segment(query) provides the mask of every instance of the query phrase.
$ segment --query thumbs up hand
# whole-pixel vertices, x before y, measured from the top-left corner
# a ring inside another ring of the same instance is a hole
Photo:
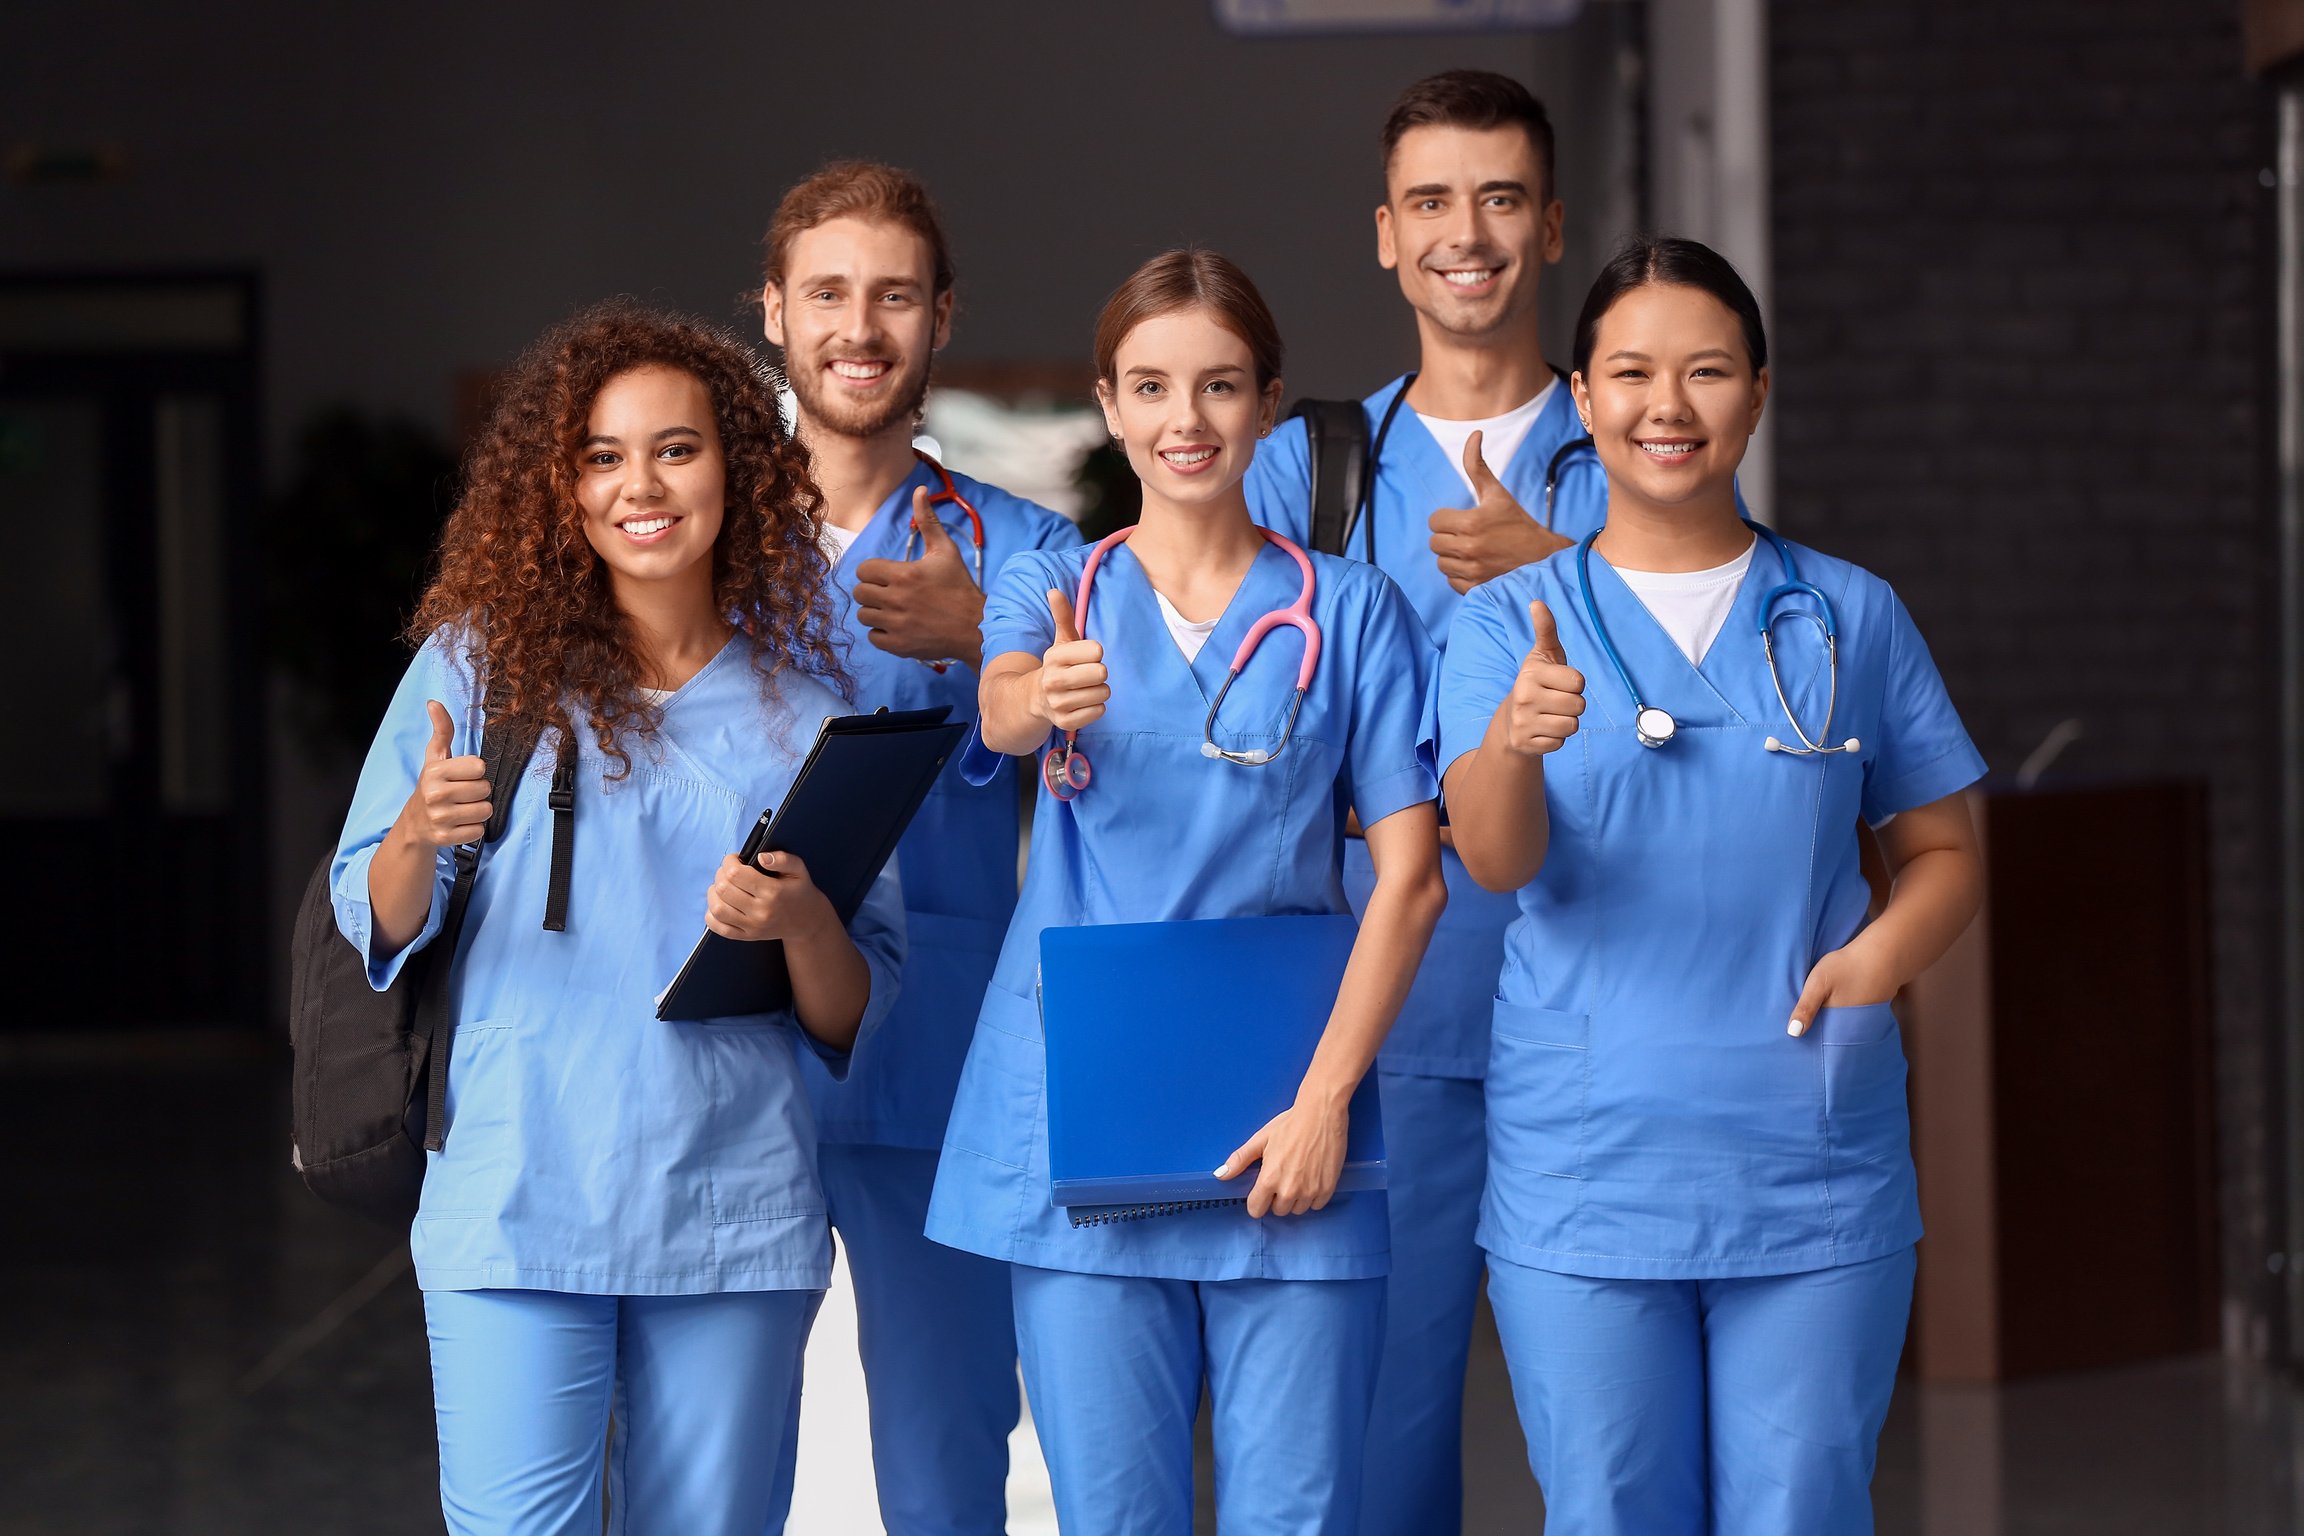
[[[1071,600],[1062,592],[1051,588],[1046,594],[1054,628],[1054,641],[1043,654],[1032,712],[1060,730],[1076,731],[1101,717],[1110,694],[1101,644],[1080,637]]]
[[[1507,746],[1523,756],[1540,757],[1557,750],[1576,732],[1585,707],[1583,674],[1567,665],[1554,617],[1545,602],[1530,601],[1529,610],[1535,638],[1504,704]]]
[[[477,755],[451,756],[455,722],[439,700],[426,702],[432,730],[416,786],[402,813],[401,822],[416,840],[436,846],[454,846],[480,840],[491,814],[490,789],[484,760]]]
[[[1538,524],[1501,484],[1482,458],[1483,433],[1475,430],[1466,442],[1462,464],[1476,495],[1475,505],[1467,509],[1442,508],[1429,518],[1430,544],[1442,573],[1458,593],[1520,566],[1542,559],[1573,543]]]
[[[894,654],[932,663],[956,658],[975,668],[980,662],[983,595],[973,579],[967,558],[934,510],[926,487],[913,489],[911,522],[922,543],[918,559],[872,559],[858,565],[854,599],[872,645]]]

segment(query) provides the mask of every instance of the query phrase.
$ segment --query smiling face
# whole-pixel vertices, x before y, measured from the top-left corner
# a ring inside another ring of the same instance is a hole
[[[1652,281],[1626,292],[1599,318],[1588,372],[1572,376],[1572,389],[1611,483],[1612,495],[1625,491],[1652,507],[1673,507],[1733,495],[1733,480],[1751,435],[1758,427],[1768,391],[1768,371],[1752,369],[1745,333],[1735,312],[1701,288]]]
[[[587,540],[609,569],[614,586],[702,581],[709,590],[712,552],[725,516],[726,468],[709,392],[694,375],[671,367],[647,366],[616,375],[601,387],[590,408],[585,439],[575,455],[576,492]]]
[[[1098,381],[1097,392],[1110,431],[1119,439],[1147,494],[1177,505],[1206,505],[1234,492],[1254,456],[1256,441],[1276,420],[1283,385],[1277,378],[1259,388],[1253,355],[1247,342],[1207,307],[1195,306],[1146,318],[1127,332],[1114,353],[1113,377]]]
[[[1377,213],[1379,263],[1397,273],[1402,293],[1424,322],[1452,336],[1476,340],[1533,320],[1541,268],[1562,259],[1562,207],[1546,187],[1535,146],[1524,129],[1509,124],[1485,130],[1433,125],[1412,129],[1400,138],[1387,167],[1387,202]]]
[[[952,293],[934,294],[935,259],[927,241],[901,223],[842,217],[803,231],[793,238],[784,264],[785,282],[768,284],[763,293],[766,338],[785,352],[785,373],[800,406],[804,429],[867,439],[895,429],[909,432],[926,396],[934,352],[948,340]]]

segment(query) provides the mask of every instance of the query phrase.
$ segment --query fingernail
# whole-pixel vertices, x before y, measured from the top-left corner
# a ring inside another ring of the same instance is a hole
[[[1788,1034],[1795,1037],[1801,1036],[1805,1032],[1806,1024],[1800,1019],[1794,1016],[1788,1024]]]
[[[1227,1178],[1230,1174],[1230,1163],[1226,1162],[1214,1170],[1214,1176],[1220,1178]]]

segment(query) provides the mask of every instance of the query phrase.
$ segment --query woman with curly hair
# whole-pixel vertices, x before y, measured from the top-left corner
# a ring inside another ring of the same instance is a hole
[[[597,1532],[612,1398],[625,1531],[759,1535],[781,1517],[790,1471],[773,1455],[794,1402],[805,1330],[829,1280],[829,1240],[796,1044],[838,1069],[889,1003],[903,955],[900,897],[888,872],[846,928],[795,858],[767,853],[755,868],[732,857],[755,813],[784,796],[820,717],[843,711],[843,680],[816,533],[817,490],[746,350],[722,334],[620,302],[589,310],[546,335],[516,366],[479,444],[410,634],[420,647],[371,747],[334,864],[336,918],[381,990],[439,930],[456,847],[480,840],[492,810],[481,740],[535,744],[502,834],[488,846],[448,980],[454,1021],[446,1134],[428,1167],[412,1240],[431,1341],[445,1516],[454,1533]],[[736,940],[783,942],[794,1000],[782,1013],[696,1022],[657,1021],[653,1005],[702,925]],[[548,790],[556,765],[573,767],[576,829],[564,932],[545,929],[554,834]]]

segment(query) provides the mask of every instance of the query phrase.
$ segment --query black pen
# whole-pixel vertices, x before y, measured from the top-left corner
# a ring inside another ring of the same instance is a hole
[[[738,856],[741,863],[757,867],[754,863],[773,821],[775,811],[773,806],[761,814],[744,843]]]

